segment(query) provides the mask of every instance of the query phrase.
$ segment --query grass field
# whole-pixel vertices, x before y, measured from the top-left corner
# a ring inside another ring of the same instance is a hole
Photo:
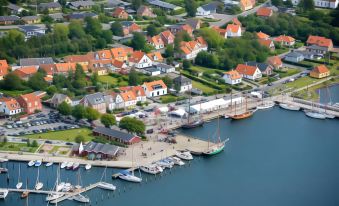
[[[286,72],[282,71],[276,71],[274,72],[278,73],[280,78],[282,78],[286,77],[291,76],[300,72],[300,69],[292,68],[288,68],[288,70]]]
[[[84,137],[86,142],[87,142],[93,139],[92,135],[90,134],[92,133],[90,129],[86,128],[80,128],[78,129],[74,129],[61,131],[57,131],[44,133],[38,134],[26,135],[26,137],[34,139],[37,139],[42,138],[40,139],[58,140],[74,142],[74,140],[76,136],[81,135]]]
[[[128,82],[126,81],[122,78],[113,77],[109,75],[102,75],[104,76],[99,76],[99,81],[105,84],[107,83],[108,84],[116,86],[128,86]]]
[[[214,89],[203,84],[199,82],[195,81],[192,80],[192,85],[193,87],[203,91],[203,92],[207,94],[210,93],[212,93],[218,91]]]
[[[32,90],[28,89],[30,90],[16,90],[10,91],[12,90],[6,90],[0,89],[0,92],[6,95],[16,97],[20,95],[25,94],[32,92]]]
[[[0,144],[0,150],[3,151],[18,151],[31,152],[35,152],[38,147],[27,147],[27,144],[25,143],[16,143],[8,142],[5,144]]]
[[[160,99],[163,104],[170,103],[186,99],[187,98],[180,96],[182,97],[178,97],[170,94],[166,94],[168,95],[161,96]]]

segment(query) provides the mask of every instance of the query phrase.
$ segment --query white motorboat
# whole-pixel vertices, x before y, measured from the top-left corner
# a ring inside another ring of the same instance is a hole
[[[162,172],[163,171],[161,167],[160,167],[155,164],[150,164],[152,165],[142,166],[141,165],[140,170],[146,173],[153,174],[157,174]]]
[[[132,182],[139,183],[143,180],[142,179],[138,177],[134,176],[135,175],[130,172],[125,170],[126,171],[122,171],[119,175],[118,177],[121,179]]]
[[[5,158],[0,158],[0,163],[7,162],[9,160]]]
[[[73,186],[69,183],[65,183],[65,184],[61,191],[64,192],[68,192],[73,189]]]
[[[108,190],[112,190],[112,191],[116,190],[116,186],[115,186],[112,184],[105,182],[99,182],[98,185],[99,188]]]
[[[47,167],[49,167],[53,165],[53,162],[49,162],[44,165]]]
[[[275,106],[275,103],[272,101],[264,101],[263,103],[257,106],[257,109],[260,110],[267,109],[271,108]]]
[[[9,172],[8,171],[8,169],[6,168],[1,168],[0,166],[0,174],[5,173]]]
[[[61,198],[63,196],[65,196],[61,193],[51,193],[46,197],[46,201],[51,201]]]
[[[226,119],[229,119],[231,117],[228,115],[224,115],[225,120]]]
[[[325,114],[326,118],[330,119],[334,119],[336,116],[325,113],[324,116]]]
[[[65,182],[63,182],[59,183],[56,187],[56,191],[58,192],[62,190],[65,186]]]
[[[23,183],[22,182],[18,182],[16,185],[16,188],[19,189],[22,187]]]
[[[78,194],[73,196],[67,199],[72,200],[73,200],[83,203],[89,203],[90,201],[90,199],[89,198],[84,196],[80,194]]]
[[[178,157],[181,159],[186,160],[193,160],[193,157],[189,151],[185,151],[183,152],[177,152],[176,155]]]
[[[91,164],[86,164],[85,167],[86,170],[92,169],[90,168],[92,167]]]
[[[168,159],[163,159],[161,160],[156,162],[156,164],[162,167],[167,168],[172,168],[174,164],[175,163]]]
[[[63,169],[67,166],[68,162],[63,162],[60,167],[62,169]]]
[[[299,111],[300,109],[300,107],[299,106],[291,105],[293,104],[280,103],[279,106],[284,109],[294,111]]]
[[[68,162],[66,166],[67,171],[68,170],[73,168],[73,164],[75,163],[71,162]]]
[[[42,162],[41,160],[36,160],[34,166],[37,167],[41,166]]]
[[[0,189],[0,199],[5,199],[7,196],[9,191],[6,189]]]
[[[78,163],[74,163],[72,166],[72,170],[77,170],[79,168],[80,164]]]
[[[34,165],[36,163],[34,162],[36,161],[32,160],[28,162],[28,166],[30,167]]]
[[[322,113],[321,113],[314,111],[305,111],[306,116],[317,119],[326,119],[326,115],[325,115]]]
[[[174,163],[176,165],[182,166],[186,164],[179,158],[177,157],[172,156],[174,157],[169,157]]]
[[[43,185],[43,183],[42,182],[38,182],[35,186],[35,190],[39,190],[42,189]]]

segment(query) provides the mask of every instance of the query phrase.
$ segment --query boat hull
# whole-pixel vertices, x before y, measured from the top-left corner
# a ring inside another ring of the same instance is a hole
[[[311,117],[309,118],[319,119],[323,120],[326,119],[326,116],[323,114],[315,112],[305,112],[306,116]]]
[[[182,125],[182,128],[185,129],[190,129],[203,126],[204,123],[205,122],[200,120],[195,122]]]
[[[242,114],[236,115],[231,116],[232,119],[235,120],[245,119],[251,117],[253,114],[253,112],[249,111]]]
[[[300,107],[290,105],[281,103],[280,105],[279,103],[280,108],[292,111],[299,111],[300,109]]]

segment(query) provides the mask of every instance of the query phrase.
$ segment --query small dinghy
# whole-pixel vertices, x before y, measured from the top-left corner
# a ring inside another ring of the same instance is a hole
[[[53,165],[53,162],[49,162],[44,165],[47,167],[49,167]]]
[[[28,162],[28,166],[31,167],[34,165],[35,165],[35,161],[33,160],[32,160]]]
[[[68,162],[63,162],[60,167],[62,169],[63,169],[67,166]]]
[[[185,151],[183,152],[177,152],[176,155],[178,157],[181,159],[186,160],[193,160],[193,157],[189,151]]]
[[[34,164],[35,167],[37,167],[41,166],[42,162],[41,160],[36,160]]]
[[[92,166],[90,165],[92,164],[86,164],[85,168],[86,170],[90,170]]]

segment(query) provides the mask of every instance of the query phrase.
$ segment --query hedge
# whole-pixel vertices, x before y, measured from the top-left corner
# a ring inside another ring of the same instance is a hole
[[[183,73],[181,73],[185,76],[191,79],[199,82],[206,85],[218,90],[223,90],[223,88],[217,85],[212,83],[200,78],[189,74]]]
[[[305,61],[311,62],[315,63],[328,65],[332,66],[334,64],[332,63],[325,62],[318,60],[305,59]]]
[[[310,68],[308,69],[312,68],[312,65],[310,65],[302,63],[297,63],[284,60],[283,61],[283,62],[289,64],[303,67]]]

